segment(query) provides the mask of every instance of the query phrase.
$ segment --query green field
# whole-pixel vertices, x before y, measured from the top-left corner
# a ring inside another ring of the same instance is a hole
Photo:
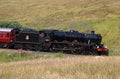
[[[55,58],[61,58],[68,57],[70,56],[59,52],[55,53],[46,52],[48,53],[44,52],[36,52],[32,51],[20,50],[14,50],[4,49],[0,49],[0,63],[8,62],[19,61],[29,60],[38,59],[42,59]]]
[[[54,53],[46,52],[48,53],[44,52],[36,52],[32,51],[20,50],[12,50],[6,49],[8,50],[4,49],[0,49],[0,63],[8,62],[19,61],[31,60],[36,59],[43,59],[58,58],[62,58],[75,57],[79,57],[83,55],[66,54],[61,52]],[[111,50],[109,52],[109,56],[107,57],[112,56],[120,56],[120,52],[119,54],[120,50],[113,50],[115,51]],[[91,56],[93,55],[89,55],[87,56]],[[95,55],[94,57],[96,57]]]
[[[90,32],[90,30],[94,30],[98,33],[101,33],[103,37],[103,42],[106,46],[110,48],[119,49],[120,47],[120,21],[120,1],[118,0],[111,0],[113,1],[107,0],[65,0],[0,0],[0,21],[17,21],[25,27],[27,27],[35,29],[58,29],[65,30],[74,29],[83,32]]]

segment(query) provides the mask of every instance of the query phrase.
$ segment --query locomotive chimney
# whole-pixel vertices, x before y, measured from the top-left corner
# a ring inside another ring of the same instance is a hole
[[[95,34],[95,31],[91,31],[91,34]]]

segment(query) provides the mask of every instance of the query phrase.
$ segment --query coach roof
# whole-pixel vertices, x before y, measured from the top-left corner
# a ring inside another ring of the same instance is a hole
[[[0,31],[5,32],[10,32],[15,28],[0,28]]]

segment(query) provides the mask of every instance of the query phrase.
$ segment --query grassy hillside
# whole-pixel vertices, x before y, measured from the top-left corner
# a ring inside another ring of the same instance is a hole
[[[40,59],[24,61],[5,63],[0,63],[0,79],[120,79],[120,61],[119,63],[120,57],[100,57],[84,56],[78,56],[80,57],[63,58],[56,58],[44,59]]]
[[[103,37],[103,43],[104,43],[110,48],[116,48],[116,49],[120,48],[120,21],[120,0],[0,0],[0,21],[17,21],[21,23],[24,27],[29,27],[35,29],[58,29],[65,30],[74,29],[80,31],[89,31],[94,29],[97,33],[101,33]]]

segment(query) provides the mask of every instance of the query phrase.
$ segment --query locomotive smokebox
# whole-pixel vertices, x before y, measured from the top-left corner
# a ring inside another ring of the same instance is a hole
[[[91,34],[95,34],[95,31],[91,31]]]

